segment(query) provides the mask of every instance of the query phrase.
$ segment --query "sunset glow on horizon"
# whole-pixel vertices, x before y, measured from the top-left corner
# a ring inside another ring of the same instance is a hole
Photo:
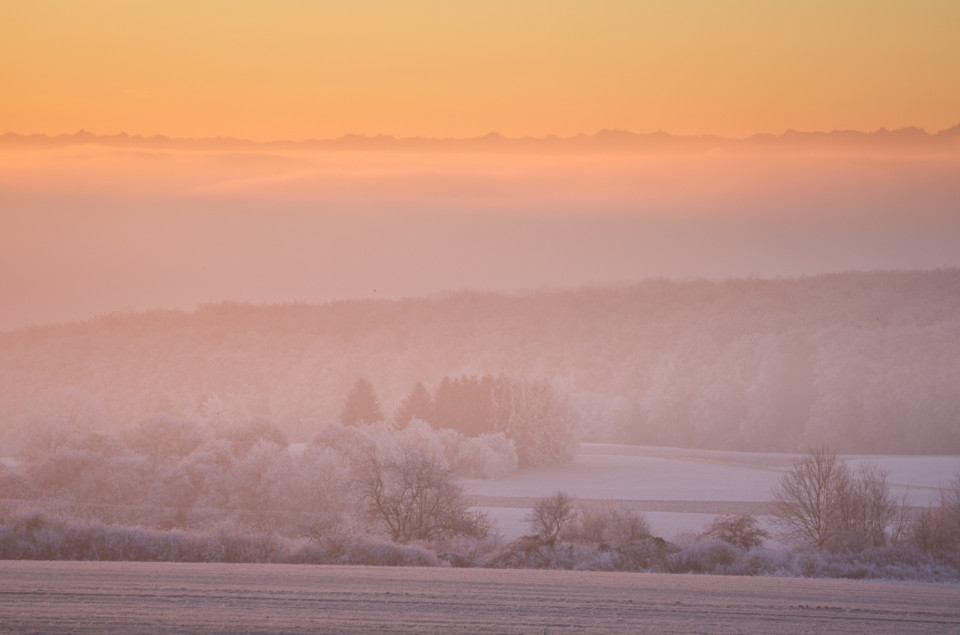
[[[180,308],[221,300],[272,302],[401,297],[468,289],[499,291],[629,281],[652,277],[791,276],[856,269],[959,267],[960,134],[959,3],[947,0],[770,2],[759,0],[584,3],[571,0],[459,3],[438,0],[325,2],[49,0],[1,5],[0,74],[0,296],[5,304],[0,330],[37,322],[82,319],[110,311]],[[331,143],[265,143],[339,138]]]
[[[470,138],[494,131],[510,137],[591,134],[602,128],[740,137],[787,130],[892,129],[915,125],[934,133],[960,122],[960,85],[955,78],[960,56],[960,4],[947,0],[909,2],[821,1],[773,3],[760,0],[584,3],[576,1],[460,3],[425,0],[401,3],[358,0],[347,2],[229,2],[215,0],[138,3],[109,0],[82,3],[53,0],[35,3],[8,3],[0,8],[0,18],[7,27],[0,45],[4,99],[0,101],[0,126],[6,131],[55,134],[85,129],[101,134],[127,133],[192,137],[228,136],[258,140],[332,138],[348,134]]]

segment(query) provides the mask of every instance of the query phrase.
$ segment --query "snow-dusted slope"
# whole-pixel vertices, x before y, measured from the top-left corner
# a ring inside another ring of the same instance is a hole
[[[523,518],[534,499],[562,490],[582,500],[611,500],[643,510],[658,534],[669,538],[679,531],[696,531],[717,514],[745,512],[763,516],[772,490],[785,470],[789,469],[797,455],[735,452],[585,443],[571,465],[522,470],[502,479],[465,481],[464,485],[473,500],[496,520],[502,533],[510,539],[527,531]],[[894,494],[899,497],[906,494],[908,505],[923,506],[938,500],[940,484],[946,484],[960,468],[960,456],[865,456],[844,456],[852,466],[865,461],[873,462],[888,472],[888,481]]]

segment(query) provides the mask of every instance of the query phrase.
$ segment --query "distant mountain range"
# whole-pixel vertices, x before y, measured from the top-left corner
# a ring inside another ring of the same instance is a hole
[[[875,131],[837,130],[826,132],[801,132],[790,129],[781,134],[757,134],[744,138],[729,138],[711,135],[697,136],[669,134],[665,132],[641,133],[604,129],[592,135],[582,134],[570,137],[506,137],[494,132],[480,137],[454,138],[398,137],[382,135],[371,136],[352,134],[333,139],[311,139],[300,141],[273,141],[261,142],[228,137],[180,138],[159,135],[147,136],[126,134],[99,135],[83,130],[70,134],[49,135],[43,134],[24,135],[12,132],[0,135],[0,148],[49,148],[80,145],[216,150],[262,150],[267,149],[409,151],[556,153],[617,153],[640,154],[724,152],[736,154],[797,153],[879,153],[960,154],[960,124],[947,129],[934,133],[913,126],[895,130],[879,129]]]

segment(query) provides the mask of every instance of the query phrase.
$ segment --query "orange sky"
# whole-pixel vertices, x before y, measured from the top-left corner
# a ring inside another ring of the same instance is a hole
[[[960,266],[960,156],[956,131],[934,140],[909,132],[874,136],[882,146],[806,147],[787,136],[776,145],[705,147],[690,153],[587,150],[583,152],[419,152],[414,144],[366,152],[277,145],[131,143],[127,144],[0,142],[0,331],[36,322],[83,319],[109,311],[193,307],[198,303],[223,300],[264,302],[420,295],[463,289],[504,290],[629,281],[651,277],[783,276],[836,271]],[[39,0],[0,3],[0,133],[119,133],[181,137],[229,136],[255,140],[333,138],[349,133],[439,137],[573,135],[606,129],[745,137],[757,132],[922,127],[934,133],[960,123],[960,3],[956,0],[596,0],[376,1],[370,0]]]
[[[475,136],[494,130],[509,136],[590,133],[603,128],[737,136],[795,128],[801,130],[919,126],[934,132],[960,122],[960,3],[953,0],[814,0],[775,2],[768,0],[573,1],[567,0],[413,1],[171,0],[160,2],[42,0],[0,3],[0,86],[0,131],[59,133],[86,129],[105,134],[120,132],[182,136],[232,136],[256,139],[334,137],[349,133],[438,136]]]

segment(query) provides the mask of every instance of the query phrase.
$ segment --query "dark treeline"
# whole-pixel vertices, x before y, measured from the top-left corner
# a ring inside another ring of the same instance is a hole
[[[615,288],[603,287],[509,295],[467,293],[398,301],[346,301],[317,306],[299,304],[260,306],[228,303],[203,306],[193,313],[166,311],[106,316],[82,323],[40,326],[0,333],[0,440],[14,444],[16,432],[54,425],[118,433],[156,412],[210,424],[264,417],[279,426],[292,441],[311,439],[321,423],[336,419],[356,378],[367,377],[381,400],[386,419],[394,418],[419,381],[438,418],[458,377],[525,377],[545,380],[580,412],[587,426],[585,439],[728,449],[794,451],[826,443],[844,453],[957,453],[960,444],[960,270],[947,271],[851,273],[792,279],[671,282],[659,279]],[[472,396],[479,409],[459,414],[467,419],[452,426],[470,435],[488,429],[483,396]]]

